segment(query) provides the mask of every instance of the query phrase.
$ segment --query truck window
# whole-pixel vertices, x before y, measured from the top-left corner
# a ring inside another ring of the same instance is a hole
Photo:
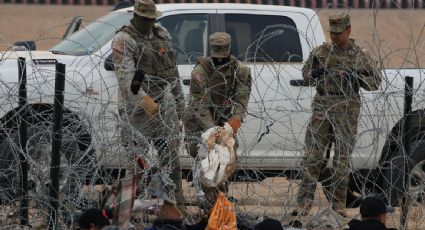
[[[200,56],[206,56],[208,48],[209,24],[209,16],[206,14],[182,14],[180,15],[172,15],[161,18],[158,21],[161,25],[167,29],[171,36],[173,45],[176,55],[176,64],[192,64],[197,62]]]
[[[130,20],[132,17],[131,13],[113,12],[99,19],[84,27],[77,32],[61,42],[50,49],[50,51],[66,55],[73,55],[78,56],[85,55],[89,55],[95,52],[105,45],[108,42],[112,40],[116,33],[116,31],[125,25],[129,24]]]
[[[283,16],[236,14],[225,14],[225,22],[226,32],[230,34],[232,37],[231,51],[234,56],[238,57],[238,59],[249,62],[302,62],[303,58],[301,44],[298,32],[295,23],[291,18]]]

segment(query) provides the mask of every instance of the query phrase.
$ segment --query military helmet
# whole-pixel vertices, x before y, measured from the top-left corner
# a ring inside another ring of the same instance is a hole
[[[329,18],[329,31],[333,33],[340,33],[346,31],[347,29],[351,24],[350,23],[350,17],[348,14],[344,13],[338,13],[331,15]]]
[[[162,13],[158,11],[157,10],[155,3],[154,4],[153,0],[135,0],[134,7],[134,13],[142,17],[150,18],[151,19],[155,19],[163,15],[162,14]]]
[[[211,56],[217,58],[225,58],[230,56],[231,41],[231,37],[229,34],[222,32],[216,32],[212,34],[211,34],[209,38],[209,42],[210,46]]]

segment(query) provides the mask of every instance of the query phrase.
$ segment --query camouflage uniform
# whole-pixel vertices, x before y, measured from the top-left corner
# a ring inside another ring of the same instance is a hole
[[[178,156],[180,141],[180,129],[179,119],[184,109],[184,98],[181,88],[181,84],[178,71],[175,63],[169,34],[165,28],[155,24],[149,32],[145,34],[139,33],[133,23],[120,29],[112,42],[113,61],[119,85],[118,98],[119,111],[122,121],[122,140],[128,152],[130,163],[127,167],[131,174],[135,174],[134,156],[148,154],[149,147],[152,143],[158,152],[160,169],[164,172],[168,172],[176,187],[175,191],[177,200],[183,199],[181,184],[181,171]],[[152,0],[136,0],[135,7],[135,13],[141,16],[155,18],[160,15]],[[146,113],[140,106],[140,102],[147,94],[159,107],[159,114],[153,117]],[[131,90],[133,78],[137,71],[143,71],[145,77],[141,82],[140,90],[136,94]],[[174,198],[174,193],[168,195]]]
[[[191,75],[190,98],[189,108],[186,112],[185,123],[187,150],[192,157],[196,157],[201,134],[208,129],[214,126],[223,126],[225,122],[234,119],[242,121],[245,115],[251,91],[251,75],[250,68],[239,62],[235,57],[230,55],[230,35],[218,32],[210,35],[210,47],[212,56],[205,58],[201,58],[193,70]],[[216,189],[210,189],[204,188],[205,196],[212,206],[216,199],[217,193]],[[220,66],[215,66],[213,62],[213,57],[223,58],[230,57],[230,61],[224,65]],[[223,191],[227,185],[223,185],[219,189]],[[235,152],[236,154],[237,144],[235,144]]]
[[[333,163],[334,179],[331,190],[332,198],[332,209],[337,210],[345,210],[349,171],[348,168],[349,158],[354,148],[361,103],[359,91],[360,87],[368,91],[374,91],[378,89],[382,79],[380,71],[376,66],[376,62],[364,51],[350,39],[348,49],[343,49],[333,44],[325,43],[312,51],[302,70],[304,80],[308,83],[315,83],[317,92],[312,103],[313,113],[306,132],[306,152],[302,162],[302,180],[297,199],[297,206],[304,208],[304,212],[308,212],[314,200],[314,195],[316,188],[316,183],[322,170],[326,167],[325,151],[333,141],[335,152]],[[350,26],[348,15],[338,15],[330,18],[331,32],[339,33],[346,30]],[[314,77],[313,71],[325,70]]]

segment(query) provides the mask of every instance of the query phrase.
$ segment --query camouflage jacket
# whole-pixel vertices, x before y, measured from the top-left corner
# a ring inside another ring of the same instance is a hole
[[[242,121],[245,115],[251,91],[251,75],[250,68],[240,63],[236,58],[232,56],[230,63],[223,67],[216,70],[210,57],[204,59],[204,66],[201,61],[194,67],[191,77],[190,96],[190,101],[187,113],[188,115],[185,122],[186,129],[190,132],[195,131],[203,131],[215,125],[222,125],[224,122],[233,117]]]
[[[326,105],[325,107],[330,107],[335,105],[335,103],[340,103],[344,99],[348,102],[360,105],[360,100],[359,91],[360,87],[368,91],[377,91],[382,80],[382,76],[377,64],[367,53],[354,43],[354,40],[350,40],[350,48],[346,49],[341,49],[335,45],[326,43],[313,49],[308,59],[304,65],[302,70],[302,74],[305,81],[310,84],[315,84],[317,92],[314,102],[319,102]],[[323,69],[325,72],[315,79],[311,74],[312,70]]]
[[[163,94],[168,85],[175,98],[177,103],[177,111],[180,116],[184,110],[184,99],[179,74],[174,59],[174,54],[170,40],[172,39],[166,29],[156,24],[150,34],[139,34],[131,24],[119,30],[112,43],[113,57],[114,68],[118,79],[119,89],[118,104],[119,102],[119,109],[130,110],[134,109],[144,95],[148,95],[155,99],[159,99]],[[138,94],[134,95],[130,89],[130,87],[134,74],[138,70],[142,70],[146,75]]]

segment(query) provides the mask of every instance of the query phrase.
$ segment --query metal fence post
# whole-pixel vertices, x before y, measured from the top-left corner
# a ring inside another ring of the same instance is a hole
[[[28,225],[28,169],[28,163],[26,160],[25,156],[27,153],[27,147],[26,149],[27,141],[27,97],[26,84],[27,80],[26,67],[26,61],[24,57],[19,57],[18,62],[19,96],[19,110],[21,115],[19,122],[19,137],[21,150],[19,155],[19,159],[21,171],[20,189],[21,194],[20,213],[20,219],[21,225]]]
[[[412,97],[413,99],[413,77],[407,76],[405,78],[404,115],[403,116],[402,139],[402,145],[404,149],[405,154],[403,158],[403,178],[402,185],[403,193],[401,199],[401,208],[400,225],[401,229],[405,229],[406,225],[407,218],[408,212],[408,204],[409,196],[408,198],[409,180],[409,171],[410,173],[409,164],[410,156],[411,148],[410,150],[411,144],[410,145],[411,139],[409,132],[411,125]],[[400,201],[400,195],[399,198]]]
[[[59,184],[60,162],[60,153],[62,142],[62,135],[63,113],[63,108],[64,96],[63,94],[65,82],[65,64],[57,63],[56,66],[55,87],[54,106],[54,121],[52,139],[52,149],[51,156],[50,175],[51,183],[49,189],[49,193],[50,205],[49,210],[48,225],[49,229],[58,229],[57,222],[58,224],[58,211],[59,203],[58,199],[59,195]]]

